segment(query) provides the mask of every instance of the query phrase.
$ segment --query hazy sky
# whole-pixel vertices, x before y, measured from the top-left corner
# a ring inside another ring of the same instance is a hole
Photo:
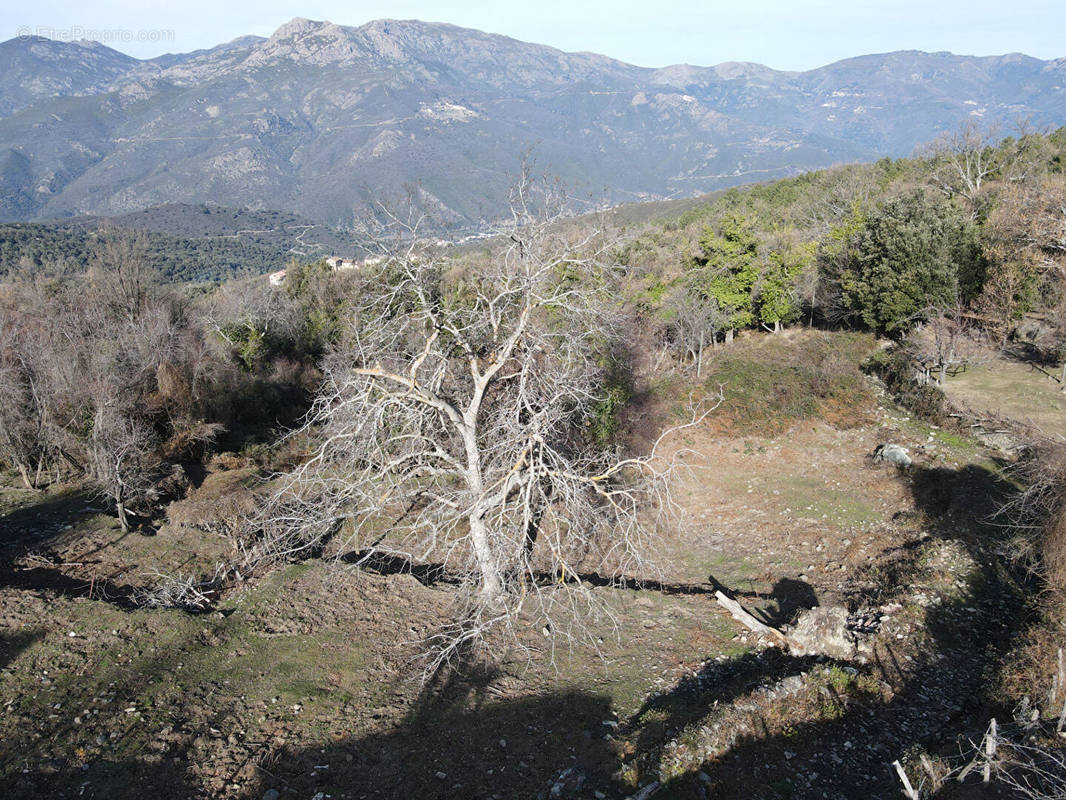
[[[431,2],[427,0],[353,0],[261,0],[237,3],[224,0],[34,0],[0,0],[0,40],[30,33],[59,38],[93,38],[138,57],[206,48],[244,34],[268,35],[291,17],[300,16],[354,26],[381,17],[449,22],[561,48],[598,52],[645,67],[677,63],[708,65],[731,60],[755,61],[780,69],[807,69],[852,55],[906,49],[985,55],[1019,51],[1042,58],[1066,57],[1066,0],[763,0],[587,0],[583,2],[552,0],[469,0],[465,2]]]

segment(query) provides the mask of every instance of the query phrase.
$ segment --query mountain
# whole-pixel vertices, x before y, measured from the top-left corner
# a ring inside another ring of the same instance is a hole
[[[411,184],[444,223],[469,228],[497,215],[522,155],[532,148],[538,164],[578,189],[612,202],[688,196],[743,182],[778,177],[839,162],[909,154],[913,147],[967,118],[1057,124],[1066,123],[1066,60],[1042,61],[1017,54],[983,58],[908,51],[850,59],[806,72],[783,72],[747,62],[645,69],[595,54],[573,53],[445,24],[381,20],[355,28],[295,18],[266,39],[248,36],[208,50],[138,61],[96,44],[11,40],[0,49],[0,219],[25,220],[88,214],[118,215],[165,203],[210,203],[255,209],[282,208],[324,223],[346,225],[373,201],[397,199]]]
[[[39,37],[25,37],[0,43],[0,117],[6,117],[40,100],[58,97],[105,93],[116,82],[131,72],[139,64],[138,60],[98,43],[85,41],[66,43]]]

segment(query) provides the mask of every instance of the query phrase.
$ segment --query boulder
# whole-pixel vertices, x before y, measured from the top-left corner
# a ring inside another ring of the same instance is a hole
[[[906,448],[893,443],[883,443],[876,448],[873,454],[874,461],[881,461],[894,464],[899,467],[906,468],[912,466],[912,460]]]
[[[801,613],[793,629],[787,633],[792,643],[808,655],[822,655],[841,660],[849,660],[856,656],[856,646],[853,638],[848,629],[849,614],[845,607],[837,605],[819,606]]]

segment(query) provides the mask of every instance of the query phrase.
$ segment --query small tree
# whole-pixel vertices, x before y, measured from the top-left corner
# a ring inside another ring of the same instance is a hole
[[[800,310],[797,281],[804,273],[809,271],[814,261],[813,244],[805,243],[794,247],[785,246],[771,251],[767,256],[758,281],[753,290],[756,313],[760,324],[776,333],[780,332],[783,325],[793,321],[799,316]],[[811,301],[812,307],[816,296],[812,292]]]
[[[931,307],[920,312],[926,323],[907,338],[907,349],[923,371],[920,381],[923,385],[931,379],[939,386],[943,387],[950,372],[977,362],[986,352],[977,339],[975,328],[959,300],[946,307]]]
[[[0,314],[0,397],[4,398],[0,406],[0,455],[17,469],[26,487],[32,489],[39,488],[47,450],[47,428],[49,420],[49,397],[39,358],[41,342],[34,337],[32,331],[21,329],[15,316],[5,308]]]
[[[715,345],[717,334],[727,322],[726,316],[721,311],[715,301],[688,287],[678,285],[664,300],[662,313],[666,320],[666,337],[681,359],[690,361],[696,368],[696,377],[701,378],[705,350]]]
[[[162,462],[157,453],[158,442],[151,428],[144,422],[131,417],[125,410],[117,407],[112,398],[101,398],[94,411],[91,432],[88,442],[88,475],[100,491],[114,503],[121,529],[125,533],[131,529],[130,517],[134,510],[131,506],[142,505],[147,501],[148,492],[158,478]]]

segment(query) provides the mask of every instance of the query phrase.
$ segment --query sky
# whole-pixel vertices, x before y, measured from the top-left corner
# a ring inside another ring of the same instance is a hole
[[[298,16],[355,26],[377,18],[412,19],[452,23],[573,51],[593,51],[642,66],[658,67],[679,63],[711,65],[727,61],[751,61],[786,70],[809,69],[851,56],[905,49],[984,55],[1020,52],[1044,59],[1066,57],[1066,2],[1062,0],[733,0],[536,0],[519,4],[505,0],[468,0],[464,2],[432,2],[428,0],[257,0],[251,3],[222,0],[34,0],[0,0],[0,41],[25,34],[64,39],[92,38],[138,58],[210,47],[245,34],[268,36],[287,20]]]

